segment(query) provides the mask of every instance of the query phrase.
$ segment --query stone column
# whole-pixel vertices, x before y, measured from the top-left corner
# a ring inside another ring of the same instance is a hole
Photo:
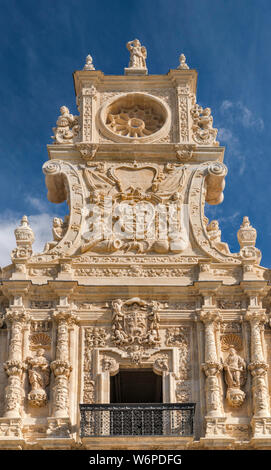
[[[57,324],[57,333],[56,356],[55,360],[50,364],[55,377],[53,409],[53,416],[57,418],[69,418],[69,379],[72,368],[72,366],[69,360],[69,326],[73,324],[77,321],[77,317],[73,313],[66,311],[58,311],[53,314],[53,319]]]
[[[22,330],[24,325],[29,319],[28,314],[22,309],[15,310],[11,309],[7,311],[5,318],[11,327],[11,332],[8,359],[4,365],[4,368],[8,376],[8,384],[5,393],[5,412],[4,416],[8,418],[19,418],[20,416],[23,392],[22,385],[22,374],[25,367],[22,358],[22,352],[23,334]]]
[[[218,376],[222,368],[222,366],[218,359],[217,354],[215,336],[215,327],[220,318],[220,314],[216,311],[202,311],[200,315],[200,320],[205,324],[205,361],[201,368],[204,370],[206,377],[206,383],[205,387],[206,395],[206,402],[207,412],[206,417],[221,417],[222,415],[221,391],[220,389]]]
[[[249,308],[244,318],[250,323],[251,335],[251,362],[248,367],[252,376],[253,409],[254,413],[252,420],[252,425],[254,432],[254,436],[270,434],[271,428],[270,429],[271,424],[269,400],[269,395],[267,375],[268,364],[266,362],[264,358],[262,339],[262,333],[267,317],[264,309],[251,309]]]

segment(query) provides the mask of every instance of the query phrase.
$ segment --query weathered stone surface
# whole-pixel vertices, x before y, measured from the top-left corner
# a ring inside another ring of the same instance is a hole
[[[135,39],[127,44],[131,59],[124,76],[106,76],[94,67],[92,57],[88,54],[84,68],[73,75],[79,115],[74,117],[63,105],[54,130],[53,143],[48,146],[49,160],[43,165],[49,200],[57,204],[66,201],[70,212],[62,219],[56,216],[52,222],[52,239],[47,242],[42,253],[32,253],[34,234],[25,215],[15,233],[17,247],[11,253],[12,264],[2,270],[0,292],[0,448],[26,448],[30,445],[40,449],[100,449],[271,448],[270,386],[271,374],[269,367],[271,348],[269,271],[259,265],[262,253],[255,247],[257,234],[246,216],[237,234],[241,252],[232,253],[222,236],[218,221],[208,221],[204,213],[205,204],[222,203],[227,169],[223,162],[224,150],[217,141],[210,108],[199,107],[196,97],[196,71],[188,67],[185,56],[181,53],[179,66],[164,76],[147,76],[146,49]],[[150,370],[162,378],[162,400],[166,403],[196,403],[194,436],[80,437],[79,403],[110,403],[110,378],[124,370]]]

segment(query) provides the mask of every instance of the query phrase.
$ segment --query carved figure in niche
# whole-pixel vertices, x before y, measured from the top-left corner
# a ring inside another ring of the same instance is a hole
[[[238,355],[234,347],[229,348],[229,354],[224,363],[225,377],[226,382],[229,387],[233,387],[240,388],[242,383],[243,384],[244,379],[241,380],[241,375],[244,375],[244,371],[246,370],[246,364],[243,358]]]
[[[245,397],[245,393],[241,390],[241,386],[245,384],[246,378],[246,363],[242,357],[238,355],[234,347],[230,347],[229,354],[223,364],[225,373],[225,380],[228,387],[227,394],[227,400],[230,405],[234,407],[240,407],[244,401]]]
[[[28,370],[29,381],[31,385],[32,389],[28,395],[28,399],[30,404],[35,407],[41,407],[46,405],[47,401],[47,395],[45,389],[49,383],[50,371],[49,362],[44,355],[46,351],[41,348],[36,351],[36,356],[32,358],[31,357],[27,358]]]
[[[226,254],[230,254],[230,251],[227,243],[221,242],[221,231],[219,228],[219,224],[217,220],[213,220],[208,224],[206,228],[208,237],[209,237],[211,244],[212,245],[220,251]]]
[[[192,128],[193,132],[193,136],[194,140],[198,143],[214,143],[217,133],[217,129],[213,129],[213,118],[211,115],[211,108],[205,108],[205,109],[201,107],[196,103],[191,111],[193,122]]]
[[[55,144],[70,144],[74,142],[74,138],[78,135],[79,129],[78,120],[78,116],[74,116],[70,114],[69,109],[65,106],[60,107],[60,115],[56,123],[56,127],[53,128],[54,135],[52,138],[55,142]]]
[[[54,241],[46,243],[44,248],[44,252],[49,250],[55,247],[62,239],[67,231],[69,222],[69,215],[64,216],[64,222],[61,218],[55,217],[53,219],[53,223],[52,232]]]
[[[130,54],[129,68],[133,68],[138,69],[146,68],[146,62],[147,52],[145,47],[141,45],[140,41],[137,39],[128,42],[126,46]]]

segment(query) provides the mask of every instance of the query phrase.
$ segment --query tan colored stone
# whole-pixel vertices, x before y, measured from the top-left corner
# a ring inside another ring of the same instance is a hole
[[[147,75],[146,48],[135,40],[127,43],[131,61],[123,76],[106,75],[95,69],[91,56],[87,56],[84,68],[73,75],[79,116],[74,116],[63,106],[54,129],[53,144],[48,145],[49,160],[43,165],[49,201],[57,204],[67,201],[68,212],[64,218],[55,217],[52,222],[52,239],[47,242],[42,253],[33,253],[34,234],[25,215],[15,232],[16,246],[11,255],[11,265],[2,269],[0,293],[0,395],[2,404],[0,422],[0,449],[6,449],[238,449],[271,448],[270,399],[271,373],[269,366],[271,350],[269,270],[259,266],[261,253],[255,246],[257,233],[246,216],[237,235],[241,251],[232,254],[222,236],[218,221],[209,221],[204,213],[205,205],[222,203],[227,169],[223,162],[224,148],[219,146],[210,108],[204,109],[197,104],[196,93],[197,72],[188,68],[185,56],[181,53],[179,66],[165,75]],[[179,436],[177,414],[172,421],[177,435],[131,436],[109,436],[105,418],[95,436],[80,437],[79,404],[110,404],[110,378],[123,370],[148,370],[161,377],[163,402],[178,405],[189,402],[196,404],[193,436]]]

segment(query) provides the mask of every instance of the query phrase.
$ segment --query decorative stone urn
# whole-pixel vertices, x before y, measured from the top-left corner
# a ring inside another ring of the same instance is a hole
[[[249,219],[246,215],[243,219],[243,221],[239,230],[237,233],[238,242],[239,242],[241,248],[245,247],[246,246],[255,246],[257,236],[257,232],[255,228],[251,226]]]
[[[15,229],[14,234],[15,232],[16,243],[18,247],[31,247],[35,239],[34,234],[29,224],[27,216],[23,216],[20,223],[20,226]]]

